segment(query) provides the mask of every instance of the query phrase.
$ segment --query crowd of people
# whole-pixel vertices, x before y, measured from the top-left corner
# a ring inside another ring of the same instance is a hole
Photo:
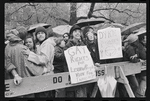
[[[146,33],[138,36],[135,34],[131,34],[127,36],[123,36],[122,44],[123,58],[103,60],[100,60],[98,48],[97,36],[94,32],[93,28],[89,26],[85,27],[83,30],[77,25],[75,25],[71,28],[69,33],[64,33],[62,37],[56,37],[53,32],[49,32],[43,27],[37,27],[35,30],[35,37],[31,34],[30,34],[26,31],[22,31],[14,29],[12,30],[7,34],[7,38],[9,42],[5,47],[5,79],[13,79],[15,85],[20,85],[18,84],[22,83],[22,78],[27,77],[43,75],[48,75],[56,73],[68,72],[67,61],[66,63],[64,52],[67,49],[73,46],[82,46],[86,45],[88,49],[89,50],[94,63],[95,67],[100,67],[100,64],[125,61],[130,61],[134,63],[141,62],[145,62],[146,60]],[[91,94],[94,87],[95,83],[89,83],[91,84],[86,84],[78,86],[66,88],[59,89],[37,93],[21,96],[19,97],[28,97],[32,98],[36,97],[43,98],[56,97],[54,98],[61,97],[90,97]],[[142,71],[141,73],[127,76],[128,79],[131,87],[136,97],[145,97],[146,87],[147,89],[146,82],[146,71]],[[127,93],[126,89],[121,85],[117,88],[116,96],[120,97],[126,97],[130,96]],[[99,90],[96,97],[101,97],[101,94]]]

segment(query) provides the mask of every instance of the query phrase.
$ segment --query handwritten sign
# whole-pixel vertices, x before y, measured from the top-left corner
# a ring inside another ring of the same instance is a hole
[[[121,37],[121,33],[120,28],[115,28],[107,27],[109,28],[102,29],[97,31],[98,37],[98,44],[100,56],[100,60],[105,59],[118,58],[122,57],[122,46]]]
[[[70,48],[65,51],[65,55],[68,66],[71,79],[71,83],[77,83],[86,81],[91,80],[96,78],[96,75],[94,65],[92,59],[90,55],[90,53],[87,48],[86,46],[74,46]]]

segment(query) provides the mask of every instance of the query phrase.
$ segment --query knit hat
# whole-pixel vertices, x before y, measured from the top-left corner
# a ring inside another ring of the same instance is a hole
[[[81,30],[81,28],[77,25],[76,25],[72,26],[72,28],[70,30],[69,36],[70,35],[71,36],[74,30],[78,29]]]
[[[130,34],[127,38],[127,40],[126,38],[123,42],[133,43],[134,42],[137,40],[138,40],[138,36],[134,34]]]
[[[35,36],[36,36],[38,32],[44,32],[46,35],[47,37],[47,32],[45,28],[40,26],[41,27],[37,27],[35,31]]]

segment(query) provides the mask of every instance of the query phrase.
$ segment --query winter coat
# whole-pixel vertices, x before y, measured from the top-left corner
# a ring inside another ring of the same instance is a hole
[[[133,43],[128,45],[125,49],[125,57],[124,55],[125,60],[128,60],[135,63],[141,61],[138,59],[146,60],[146,50],[145,50],[143,45],[137,40],[137,41]],[[136,57],[133,59],[130,58],[131,56],[136,55],[137,53],[137,57]]]
[[[92,43],[88,43],[87,41],[87,47],[90,52],[92,58],[94,63],[100,63],[99,55],[98,44],[97,42]]]
[[[59,46],[55,46],[55,51],[54,55],[55,53],[54,58],[53,64],[54,66],[54,73],[59,73],[64,72],[64,65],[65,59],[64,52],[63,48]]]
[[[54,67],[53,66],[54,52],[54,46],[57,44],[53,41],[55,40],[51,37],[47,39],[40,45],[39,46],[38,48],[37,46],[37,54],[35,54],[35,53],[31,51],[29,55],[28,60],[38,65],[40,65],[45,66],[48,70],[49,71],[53,71]]]
[[[5,49],[5,63],[6,79],[12,79],[14,78],[12,74],[11,73],[12,70],[15,69],[19,76],[23,77],[21,78],[33,76],[40,75],[43,73],[43,68],[40,66],[38,66],[32,63],[27,60],[27,56],[23,54],[22,50],[23,51],[26,51],[27,49],[27,47],[22,44],[24,43],[20,42],[9,42],[9,45],[8,43]]]

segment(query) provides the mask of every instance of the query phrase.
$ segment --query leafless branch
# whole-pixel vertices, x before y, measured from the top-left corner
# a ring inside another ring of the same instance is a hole
[[[122,11],[119,10],[115,8],[103,8],[101,9],[97,9],[92,12],[94,12],[104,10],[111,10],[116,11],[120,13],[124,13],[130,16],[130,15],[134,18],[138,18],[136,17],[135,17],[131,14],[130,14],[127,12],[125,11],[128,11],[133,13],[137,13],[144,14],[139,12],[138,12],[130,10],[131,9],[125,9]]]
[[[15,21],[18,22],[23,22],[27,21],[32,18],[32,17],[34,13],[27,18],[27,19],[20,21]]]
[[[16,10],[14,12],[10,13],[10,16],[14,14],[14,13],[27,6],[37,6],[38,4],[37,5],[29,3],[27,4],[26,4],[20,7]]]

